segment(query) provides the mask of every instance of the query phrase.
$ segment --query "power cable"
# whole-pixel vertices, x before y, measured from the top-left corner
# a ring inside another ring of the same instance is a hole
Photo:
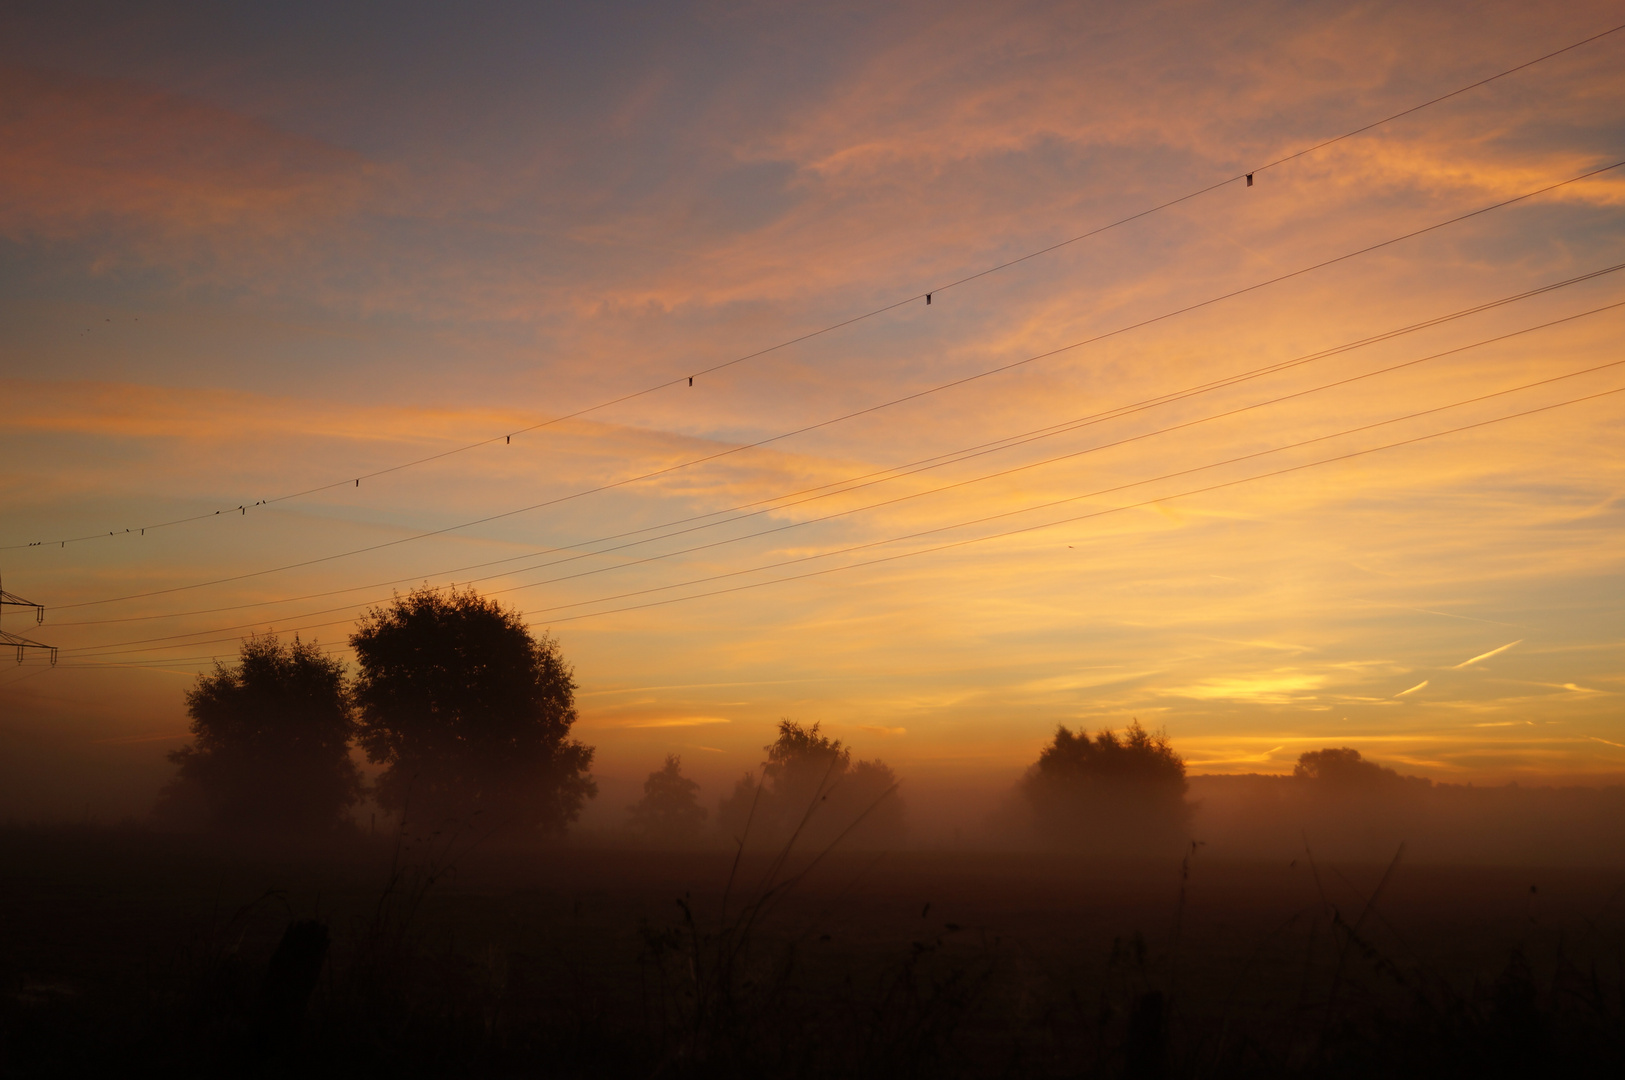
[[[865,567],[1059,526],[1202,494],[1414,444],[1624,392],[1625,386],[1584,396],[1484,421],[1346,454],[1140,502],[982,537],[977,537],[929,548],[762,582],[748,584],[721,590],[555,619],[554,623],[570,622],[633,610],[640,610],[819,576],[839,571]]]
[[[59,627],[93,626],[207,615],[328,597],[520,562],[542,555],[576,551],[566,558],[468,580],[467,585],[593,557],[747,519],[951,465],[1207,393],[1280,372],[1598,278],[1625,269],[1624,262],[1373,335],[1175,391],[980,444],[821,485],[654,525],[514,556],[351,587],[276,599],[187,611],[53,623]],[[600,544],[665,529],[676,530],[602,549],[580,550],[588,545]],[[1554,324],[1548,323],[1514,333],[1525,333]],[[675,527],[696,522],[707,522],[680,530]],[[730,514],[737,515],[720,521],[706,521]]]
[[[633,560],[492,591],[493,596],[624,569],[775,534],[921,498],[1063,462],[1266,407],[1393,372],[1625,306],[1625,300],[1535,326],[1497,336],[1452,349],[1208,415],[1033,462],[1029,462],[853,508],[804,519],[753,532]],[[1585,372],[1616,366],[1612,363]]]
[[[511,564],[542,555],[573,551],[578,553],[569,557],[470,580],[470,585],[495,578],[593,557],[706,529],[734,523],[821,499],[826,499],[876,485],[987,455],[1095,424],[1189,398],[1280,372],[1351,351],[1456,320],[1551,292],[1625,269],[1625,262],[1609,266],[1497,299],[1431,318],[1353,341],[1241,372],[1196,385],[1091,414],[974,445],[872,471],[770,497],[661,523],[552,547],[537,551],[432,571],[342,588],[241,604],[226,604],[189,611],[163,612],[141,616],[121,616],[114,619],[82,619],[77,622],[53,622],[58,627],[95,627],[133,622],[152,622],[157,619],[186,619],[193,616],[210,616],[230,611],[246,611],[252,607],[266,607],[334,596],[420,581],[432,577],[443,578],[449,575]],[[661,529],[677,529],[641,540],[590,551],[581,551],[587,544],[602,544]],[[696,521],[708,522],[680,530],[675,526],[690,525]],[[736,515],[719,521],[706,521],[723,515]]]
[[[523,616],[541,615],[570,608],[613,601],[741,576],[865,550],[1022,515],[1191,474],[1303,447],[1485,401],[1530,389],[1625,365],[1625,358],[1615,361],[1497,391],[1444,405],[1354,427],[1326,435],[1318,436],[1202,465],[1179,470],[1086,493],[907,534],[804,556],[772,562],[744,569],[724,572],[673,584],[652,587],[521,612]],[[168,639],[160,638],[137,642],[115,643],[84,647],[80,650],[63,650],[91,656],[122,655],[126,652],[151,652],[151,648],[121,649],[125,645],[149,644]],[[1444,432],[1400,441],[1378,449],[1384,449],[1424,441],[1442,434],[1450,434],[1483,426],[1500,420],[1490,420],[1467,425]],[[291,628],[295,632],[338,625],[352,620],[341,619]],[[203,644],[237,640],[233,638],[220,638],[207,641],[191,641],[178,643],[170,648],[188,648]],[[1373,451],[1365,450],[1326,459],[1314,465],[1360,456]],[[1509,419],[1545,411],[1558,406],[1544,406],[1499,419]],[[1570,404],[1618,392],[1622,389],[1577,398],[1561,404]],[[1237,480],[1183,494],[1194,494],[1234,485]],[[1044,526],[1033,526],[981,539],[989,539],[1007,535],[1014,535]],[[1295,466],[1256,477],[1272,476],[1295,471],[1309,466]],[[927,551],[941,550],[975,541],[961,541],[939,548],[923,549]],[[1091,514],[1078,518],[1069,518],[1051,524],[1062,524],[1098,515]],[[715,595],[737,590],[726,589],[716,593],[707,593],[698,595]],[[1134,505],[1139,506],[1165,500],[1160,498]],[[798,580],[800,576],[794,576],[778,580]],[[584,616],[574,616],[560,621],[570,621]],[[204,630],[195,633],[221,632],[217,630]],[[875,561],[886,562],[898,555]],[[192,637],[196,634],[189,634],[175,637]],[[865,562],[853,565],[870,565]],[[631,610],[635,607],[614,610]],[[222,629],[241,629],[246,627]]]
[[[1625,301],[1618,302],[1439,352],[1227,410],[1037,461],[1023,464],[857,507],[783,524],[769,528],[615,564],[490,591],[485,595],[496,596],[647,564],[817,524],[1066,461],[1314,394],[1529,334],[1600,313],[1625,307]],[[81,651],[182,640],[205,634],[244,630],[263,625],[262,621],[177,634],[81,647]],[[356,603],[290,616],[294,621],[342,611],[354,611]],[[517,574],[574,560],[567,559],[513,571]],[[1625,363],[1618,361],[1579,373],[1584,374]],[[462,584],[473,585],[490,578],[477,578]]]
[[[1318,466],[1347,460],[1378,452],[1428,441],[1432,439],[1475,429],[1502,422],[1548,411],[1565,406],[1610,396],[1617,393],[1625,392],[1625,387],[1609,390],[1539,407],[1521,412],[1491,419],[1379,446],[1272,471],[1174,494],[1141,501],[1137,503],[1115,507],[1067,518],[980,537],[971,538],[933,547],[835,567],[831,567],[796,575],[706,592],[596,612],[592,612],[554,619],[554,623],[571,622],[600,616],[669,605],[686,601],[739,592],[774,584],[778,584],[807,579],[843,570],[853,569],[882,564],[917,555],[928,554],[988,541],[1078,522],[1128,510],[1135,509],[1236,486],[1242,484],[1287,474]],[[183,660],[156,660],[147,662],[153,664],[169,664],[187,662],[192,659],[213,659],[200,657]],[[579,604],[563,606],[580,606],[587,603],[598,602],[608,602],[609,598],[601,598],[596,601],[584,601]],[[527,616],[554,609],[540,609],[539,611],[524,612],[520,615]],[[338,625],[348,620],[336,620],[319,626]],[[957,526],[948,526],[931,532],[945,531],[968,523],[962,523]],[[240,639],[232,638],[217,639],[218,642],[227,642]],[[332,649],[327,650],[331,656],[342,650],[342,647],[336,650]],[[758,568],[767,569],[786,564],[782,563]],[[876,542],[881,544],[907,538]],[[845,553],[844,551],[825,553],[825,555]],[[208,644],[212,642],[196,642],[191,645]],[[1032,508],[1027,511],[1017,511],[1012,513],[1029,512]],[[876,545],[861,545],[868,548]],[[130,650],[137,652],[152,650]],[[807,559],[825,556],[811,556]],[[1276,449],[1287,449],[1292,447],[1284,447]],[[1080,496],[1077,498],[1085,498],[1090,496]],[[914,535],[927,535],[923,533]]]
[[[512,438],[677,386],[693,384],[693,380],[864,321],[974,281],[1168,209],[1243,180],[1251,186],[1256,175],[1367,132],[1625,30],[1624,23],[1400,111],[1211,184],[1018,257],[750,353],[543,421],[407,462],[279,496],[143,526],[56,539],[0,546],[2,551],[85,542],[197,522],[299,498],[372,479],[497,443],[511,443]]]
[[[1192,473],[1225,466],[1267,455],[1301,447],[1483,401],[1555,382],[1625,365],[1625,358],[1512,388],[1350,429],[1232,458],[1219,462],[1190,468],[1081,495],[1076,495],[1011,511],[880,541],[857,545],[831,553],[803,556],[742,571],[731,571],[674,585],[658,586],[609,597],[526,611],[527,616],[682,587],[812,560],[921,537],[955,529],[1034,512]]]
[[[742,444],[648,472],[499,513],[391,540],[270,568],[185,585],[57,606],[57,611],[178,593],[297,569],[443,535],[665,475],[787,439],[986,378],[1179,316],[1397,244],[1625,166],[1625,159],[1546,186],[1362,248],[1079,341],[766,438],[747,444]]]

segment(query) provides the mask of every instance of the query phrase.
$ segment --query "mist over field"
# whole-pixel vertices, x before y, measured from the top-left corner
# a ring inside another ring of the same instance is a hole
[[[1410,862],[1512,866],[1619,866],[1625,862],[1625,785],[1602,781],[1561,783],[1436,781],[1372,761],[1389,772],[1344,783],[1319,783],[1290,773],[1203,774],[1188,774],[1188,839],[1201,842],[1203,859],[1286,863],[1303,855],[1306,845],[1329,858],[1368,862],[1387,860],[1403,842]],[[151,825],[153,804],[174,770],[163,755],[179,738],[106,739],[89,748],[61,739],[59,730],[15,726],[6,733],[8,745],[0,758],[0,819],[13,824]],[[897,796],[905,826],[879,846],[889,850],[956,852],[1053,849],[1020,819],[1019,770],[929,767],[917,771],[900,768]],[[594,768],[600,794],[584,807],[579,823],[557,841],[574,847],[702,849],[730,849],[735,835],[717,823],[719,805],[744,773],[758,771],[761,753],[729,767],[716,764],[713,755],[691,753],[683,759],[683,770],[698,782],[697,801],[709,814],[701,831],[681,839],[650,837],[638,831],[627,810],[641,797],[646,777],[629,761],[610,771]],[[357,807],[351,820],[363,832],[395,825],[370,802]],[[846,841],[849,847],[876,848],[861,835]],[[163,827],[203,828],[202,821]],[[856,749],[867,750],[860,731]]]

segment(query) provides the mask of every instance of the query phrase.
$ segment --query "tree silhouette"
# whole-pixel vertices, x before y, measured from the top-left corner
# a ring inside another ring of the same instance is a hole
[[[768,757],[762,766],[764,782],[770,797],[763,825],[781,832],[791,832],[814,804],[827,803],[829,794],[837,788],[851,762],[850,749],[820,733],[820,724],[814,723],[809,729],[789,720],[780,720],[777,740],[763,748]]]
[[[708,814],[697,800],[698,784],[681,774],[680,757],[668,753],[663,767],[650,773],[644,784],[644,797],[629,808],[633,827],[647,839],[669,844],[691,841],[697,837]]]
[[[1403,777],[1394,770],[1363,758],[1360,751],[1347,747],[1316,750],[1302,753],[1292,772],[1295,778],[1326,787],[1349,791],[1395,788],[1403,785],[1428,782],[1418,777]]]
[[[348,753],[354,725],[341,662],[297,638],[285,646],[273,635],[245,641],[235,667],[218,662],[211,674],[200,674],[185,698],[194,743],[168,755],[179,771],[160,797],[158,815],[177,820],[200,812],[213,826],[237,830],[321,831],[337,826],[363,793],[360,774]]]
[[[1293,770],[1293,783],[1306,804],[1332,814],[1325,821],[1317,821],[1317,833],[1335,835],[1339,829],[1359,828],[1365,835],[1376,837],[1406,821],[1414,821],[1414,816],[1434,795],[1432,782],[1426,778],[1405,775],[1362,757],[1359,751],[1348,747],[1326,748],[1301,754]]]
[[[795,836],[798,842],[817,848],[840,838],[856,846],[897,843],[905,832],[904,808],[896,790],[899,783],[894,772],[881,761],[852,761],[851,749],[821,733],[818,722],[808,728],[789,720],[781,720],[776,741],[766,746],[761,781],[748,772],[719,806],[718,824],[725,836],[737,842],[748,833],[766,846],[782,845]]]
[[[905,839],[907,832],[905,804],[899,792],[900,780],[894,771],[881,760],[860,760],[846,770],[836,794],[835,823],[842,824],[842,814],[849,816],[855,824],[848,840],[854,847],[893,846]]]
[[[517,614],[474,592],[423,588],[369,612],[350,639],[361,669],[354,693],[360,710],[360,742],[370,761],[386,766],[375,787],[379,803],[385,810],[468,824],[477,813],[488,827],[560,830],[578,817],[583,803],[598,791],[588,772],[594,750],[568,737],[576,716],[572,673],[551,637],[534,637]]]
[[[1020,788],[1040,835],[1064,846],[1124,854],[1176,848],[1183,843],[1191,811],[1185,800],[1185,765],[1164,734],[1147,732],[1136,720],[1122,736],[1106,728],[1091,738],[1086,730],[1075,735],[1064,725],[1059,726],[1055,736],[1023,778]]]

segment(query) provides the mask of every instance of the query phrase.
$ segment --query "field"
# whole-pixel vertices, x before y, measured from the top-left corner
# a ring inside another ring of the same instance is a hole
[[[1619,870],[1326,863],[1302,852],[1295,861],[1221,862],[1197,848],[1184,862],[1128,863],[992,851],[851,852],[749,855],[735,868],[730,853],[499,847],[442,835],[413,841],[357,838],[314,846],[254,846],[135,830],[15,828],[2,833],[0,1065],[8,1077],[146,1073],[179,1076],[1108,1076],[1625,1075],[1621,877]]]

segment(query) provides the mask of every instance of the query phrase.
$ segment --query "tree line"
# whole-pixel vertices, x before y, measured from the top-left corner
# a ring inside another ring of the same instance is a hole
[[[738,845],[778,848],[790,843],[818,849],[847,839],[869,844],[896,844],[905,836],[905,813],[895,772],[882,761],[853,760],[851,749],[822,732],[819,723],[808,727],[787,719],[779,721],[776,740],[765,747],[761,772],[748,771],[719,803],[714,835]],[[664,766],[646,779],[643,798],[629,808],[632,826],[644,839],[661,844],[689,844],[702,838],[709,813],[698,801],[699,784],[681,775],[679,757],[668,754]]]
[[[172,823],[203,823],[234,832],[323,832],[343,827],[368,794],[385,813],[438,828],[450,823],[494,831],[561,832],[599,791],[590,771],[595,749],[569,737],[577,718],[574,677],[554,638],[532,634],[517,613],[471,590],[421,588],[368,611],[349,638],[359,671],[347,679],[344,663],[312,643],[270,635],[246,640],[234,665],[218,662],[184,696],[193,742],[169,755],[178,772],[159,797],[158,817]],[[852,760],[851,750],[819,729],[784,720],[758,774],[748,772],[720,804],[715,832],[738,843],[832,842],[859,828],[865,837],[889,842],[902,838],[903,818],[896,774],[881,761]],[[645,781],[643,798],[628,810],[630,827],[650,842],[678,844],[699,839],[710,816],[674,754]],[[369,786],[351,755],[353,746],[381,771]]]
[[[590,773],[594,750],[569,736],[577,717],[573,674],[553,638],[533,635],[517,614],[474,592],[423,588],[367,612],[350,638],[359,671],[347,681],[343,663],[310,643],[259,636],[245,643],[235,666],[218,663],[185,694],[193,743],[169,755],[178,773],[159,798],[160,817],[206,821],[218,827],[251,831],[317,831],[338,827],[369,792],[385,812],[435,823],[451,821],[497,829],[563,830],[598,791]],[[382,770],[369,790],[351,756],[352,744]]]
[[[494,831],[561,832],[599,791],[590,771],[595,751],[569,734],[577,719],[574,676],[553,637],[533,634],[517,613],[471,590],[423,588],[368,611],[349,638],[359,670],[350,680],[342,662],[311,643],[259,636],[244,643],[235,664],[218,663],[185,694],[193,743],[168,755],[178,771],[159,797],[159,817],[239,831],[318,832],[342,827],[368,794],[385,813],[438,828],[449,822]],[[628,808],[627,825],[649,843],[681,845],[713,837],[768,848],[793,843],[816,848],[847,840],[888,846],[903,840],[907,824],[898,775],[882,761],[855,759],[851,748],[820,729],[785,719],[759,767],[742,775],[710,814],[675,754],[645,780],[642,799]],[[1136,720],[1124,732],[1057,729],[1002,810],[999,823],[1053,847],[1124,853],[1174,849],[1188,841],[1191,815],[1185,764],[1164,733],[1147,731]],[[1327,790],[1419,783],[1363,760],[1356,750],[1330,748],[1302,755],[1295,777]],[[352,746],[381,769],[369,786],[352,758]]]

